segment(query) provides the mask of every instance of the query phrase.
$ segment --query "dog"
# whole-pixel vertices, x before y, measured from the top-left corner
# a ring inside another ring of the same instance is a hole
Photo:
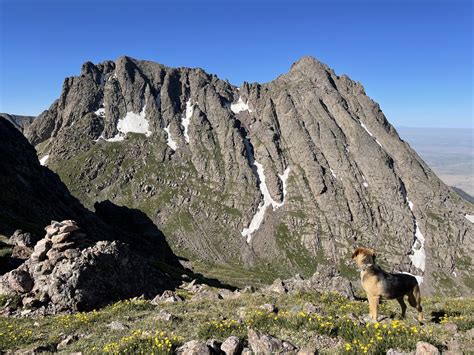
[[[418,320],[422,322],[423,318],[420,289],[416,278],[412,275],[400,273],[388,273],[382,270],[375,262],[376,255],[374,251],[366,248],[357,248],[353,253],[352,258],[361,271],[361,278],[362,286],[367,294],[369,305],[370,317],[377,322],[378,310],[378,306],[380,298],[387,299],[397,299],[401,307],[401,318],[405,318],[407,306],[404,301],[404,296],[407,295],[409,304],[418,311]]]

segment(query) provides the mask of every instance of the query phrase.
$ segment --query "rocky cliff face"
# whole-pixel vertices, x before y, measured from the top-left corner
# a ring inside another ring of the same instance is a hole
[[[66,78],[60,98],[27,129],[26,136],[36,148],[43,163],[59,174],[71,191],[87,206],[92,207],[95,201],[108,199],[117,204],[140,210],[163,229],[175,251],[186,256],[217,264],[244,265],[254,272],[285,276],[297,271],[312,274],[318,264],[335,264],[346,277],[357,277],[350,267],[350,253],[355,246],[363,245],[375,248],[379,253],[380,262],[390,270],[406,271],[422,277],[424,289],[441,291],[455,285],[464,293],[473,292],[472,261],[474,226],[465,216],[474,214],[474,206],[462,200],[440,181],[406,142],[401,140],[376,103],[366,95],[361,85],[312,58],[306,57],[293,64],[289,72],[266,84],[245,83],[239,88],[199,69],[171,68],[155,63],[123,57],[99,64],[85,63],[79,76]]]

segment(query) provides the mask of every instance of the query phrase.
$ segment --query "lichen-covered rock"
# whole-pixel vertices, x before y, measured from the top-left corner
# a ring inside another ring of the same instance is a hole
[[[33,280],[29,272],[21,269],[16,269],[3,276],[6,280],[9,287],[13,290],[23,294],[30,292],[33,287]]]

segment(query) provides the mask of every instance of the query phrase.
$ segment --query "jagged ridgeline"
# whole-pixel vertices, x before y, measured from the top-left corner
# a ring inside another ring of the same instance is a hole
[[[467,217],[474,214],[474,206],[462,200],[441,182],[387,121],[379,106],[366,95],[361,85],[312,58],[305,57],[294,63],[289,72],[268,83],[245,83],[239,88],[200,69],[172,68],[151,62],[123,57],[98,64],[85,63],[79,76],[66,78],[60,98],[26,129],[26,135],[37,150],[43,164],[58,173],[71,191],[90,209],[96,201],[109,199],[116,204],[140,209],[162,229],[174,251],[181,255],[232,270],[243,270],[266,277],[287,276],[295,273],[312,274],[319,264],[336,264],[344,276],[352,277],[356,274],[350,263],[350,252],[358,245],[370,246],[378,250],[380,262],[389,269],[407,271],[423,278],[423,287],[435,291],[455,286],[459,292],[470,293],[474,284],[472,264],[474,229]]]

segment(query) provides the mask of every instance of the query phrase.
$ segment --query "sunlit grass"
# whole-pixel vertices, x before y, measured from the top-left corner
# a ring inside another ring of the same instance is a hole
[[[280,295],[265,295],[257,294],[243,294],[239,299],[212,301],[189,301],[174,303],[153,304],[147,300],[137,299],[121,301],[95,311],[42,317],[34,319],[0,317],[0,349],[7,350],[26,349],[41,345],[55,345],[68,334],[78,338],[64,350],[85,352],[166,354],[172,352],[185,341],[215,339],[222,341],[233,334],[245,341],[249,327],[278,337],[299,347],[309,344],[317,334],[333,339],[339,344],[339,348],[330,350],[352,354],[381,354],[392,348],[402,351],[413,351],[418,341],[426,341],[440,348],[453,336],[445,324],[455,324],[460,333],[458,337],[462,347],[465,331],[473,328],[474,316],[474,303],[472,298],[426,298],[423,305],[427,321],[421,325],[416,319],[416,312],[409,309],[406,320],[399,319],[400,310],[397,302],[384,302],[380,308],[382,319],[375,323],[367,322],[368,304],[363,301],[351,301],[335,293],[303,293]],[[278,312],[269,312],[259,307],[265,303],[273,303],[278,308]],[[163,310],[173,315],[173,321],[164,321],[159,315]],[[113,330],[107,325],[113,321],[124,324],[123,329]],[[317,313],[309,313],[304,306],[309,303],[316,306]]]

